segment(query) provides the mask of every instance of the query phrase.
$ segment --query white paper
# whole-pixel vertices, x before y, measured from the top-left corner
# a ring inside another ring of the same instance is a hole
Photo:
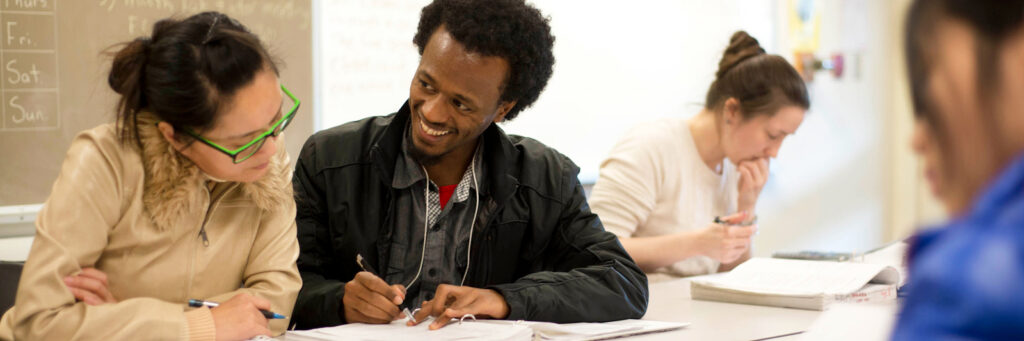
[[[718,278],[701,280],[703,284],[760,293],[792,295],[849,294],[858,290],[889,267],[883,264],[849,263],[767,258],[752,258],[734,269],[729,273]]]
[[[432,320],[428,320],[416,326],[410,327],[405,325],[406,319],[401,319],[385,325],[350,324],[304,331],[288,331],[283,339],[296,341],[319,340],[349,340],[366,341],[389,340],[411,341],[418,340],[523,340],[570,341],[604,339],[623,336],[672,330],[687,327],[689,323],[632,320],[625,320],[602,323],[572,323],[562,324],[543,322],[493,320],[466,321],[460,324],[457,320],[439,330],[431,331],[427,328]]]
[[[461,340],[519,340],[526,341],[532,339],[532,330],[524,325],[507,324],[499,327],[493,324],[468,321],[461,323],[455,321],[437,330],[429,330],[431,318],[415,326],[406,326],[406,319],[401,319],[388,324],[381,324],[377,325],[356,323],[304,331],[288,331],[285,336],[285,340],[341,340],[364,341],[390,341],[395,340],[410,341],[415,340],[438,341]]]

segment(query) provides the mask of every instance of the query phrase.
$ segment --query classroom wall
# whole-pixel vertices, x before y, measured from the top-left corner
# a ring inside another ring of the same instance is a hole
[[[812,98],[812,107],[799,133],[788,141],[776,163],[759,208],[763,218],[755,255],[769,255],[772,251],[813,249],[818,250],[863,251],[889,241],[909,237],[917,228],[945,219],[941,208],[928,191],[919,162],[909,146],[913,123],[903,52],[903,23],[910,0],[843,0],[839,1],[819,1],[822,19],[819,52],[824,57],[837,52],[846,56],[846,73],[839,79],[820,72],[808,85]],[[779,43],[787,50],[792,43],[783,34]],[[789,1],[781,0],[776,3],[784,10]]]
[[[822,19],[819,51],[824,57],[836,51],[846,54],[851,64],[845,76],[837,79],[822,73],[809,86],[813,106],[799,132],[785,143],[759,204],[760,227],[755,254],[766,255],[778,250],[819,249],[852,251],[869,249],[898,235],[908,234],[919,220],[919,174],[904,141],[910,130],[904,120],[910,117],[906,98],[895,98],[892,94],[905,92],[897,42],[905,9],[884,0],[819,1]],[[622,134],[637,123],[668,116],[688,117],[698,112],[730,33],[743,28],[759,39],[768,52],[792,58],[788,32],[790,0],[762,1],[637,1],[628,3],[601,0],[584,2],[538,0],[532,2],[551,18],[557,60],[553,77],[537,103],[513,121],[502,125],[507,131],[536,138],[569,156],[581,167],[580,179],[585,183],[596,181],[600,163]],[[323,109],[317,130],[372,115],[382,115],[395,111],[406,97],[418,56],[411,42],[421,6],[430,1],[361,1],[323,2],[320,43],[325,71],[321,79]]]
[[[890,143],[885,133],[888,102],[886,98],[892,73],[889,61],[892,57],[888,40],[895,30],[885,25],[870,24],[887,15],[886,0],[842,1],[818,1],[821,18],[818,57],[825,58],[834,53],[843,53],[847,63],[845,72],[839,79],[826,72],[818,72],[808,86],[811,97],[811,108],[797,134],[787,138],[777,160],[772,165],[772,175],[759,200],[760,230],[755,240],[755,255],[766,256],[781,250],[827,250],[848,251],[867,250],[885,241],[886,209],[889,198],[885,188],[887,167],[885,160]],[[788,35],[788,16],[789,1],[777,1],[780,10],[780,43],[786,51],[793,44]]]
[[[947,217],[939,202],[933,197],[923,176],[923,166],[918,158],[913,153],[909,144],[914,124],[903,50],[904,36],[900,33],[893,35],[889,42],[892,57],[889,61],[894,77],[891,77],[891,89],[888,99],[890,113],[887,117],[887,134],[892,142],[887,158],[890,172],[889,186],[890,203],[888,207],[889,219],[887,239],[903,238],[913,233],[916,229],[942,221]],[[911,0],[897,0],[888,2],[889,15],[884,21],[890,27],[902,28],[905,15]]]
[[[718,60],[732,32],[738,29],[748,30],[771,51],[775,45],[775,22],[772,2],[756,0],[700,1],[640,1],[627,3],[607,0],[577,1],[537,0],[532,2],[549,17],[555,37],[556,69],[545,91],[536,103],[513,121],[502,125],[508,132],[533,137],[571,157],[581,168],[580,181],[592,183],[598,178],[598,166],[620,135],[636,123],[667,116],[690,116],[699,111],[708,85],[712,81]],[[321,2],[320,45],[324,71],[321,75],[322,109],[318,130],[373,115],[383,115],[396,111],[408,96],[410,82],[418,61],[418,54],[412,42],[421,7],[430,2],[425,0],[351,0]]]
[[[821,73],[810,85],[813,106],[798,134],[788,139],[773,167],[758,210],[761,230],[755,241],[755,254],[764,256],[779,250],[822,249],[846,251],[864,250],[891,239],[908,236],[917,226],[944,218],[941,209],[927,192],[917,160],[908,147],[912,124],[902,53],[902,23],[909,0],[822,0],[821,52],[842,52],[859,58],[839,80]],[[687,117],[696,113],[729,34],[736,29],[747,29],[771,52],[790,57],[785,13],[789,0],[763,1],[638,1],[625,6],[620,2],[598,0],[586,2],[588,11],[579,11],[580,2],[537,0],[535,4],[551,17],[555,33],[557,66],[548,88],[536,105],[504,128],[511,132],[535,137],[567,154],[582,167],[581,181],[595,181],[599,163],[624,130],[641,121],[675,115]],[[317,131],[361,117],[391,113],[408,97],[408,83],[419,59],[411,41],[423,0],[366,0],[314,1],[314,76],[317,107],[313,117]],[[0,259],[18,259],[27,253],[31,238],[0,239]]]

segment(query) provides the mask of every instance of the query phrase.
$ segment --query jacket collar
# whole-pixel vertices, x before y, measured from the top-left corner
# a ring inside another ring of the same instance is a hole
[[[183,219],[206,209],[200,205],[209,205],[207,194],[207,181],[216,181],[204,173],[193,162],[176,151],[162,136],[156,126],[158,119],[152,114],[144,112],[138,116],[138,132],[142,147],[141,152],[145,177],[143,199],[144,206],[160,230],[166,230],[181,223]],[[288,175],[289,170],[288,157],[284,148],[279,148],[278,153],[271,159],[268,173],[259,180],[249,183],[224,183],[231,189],[238,187],[245,198],[251,200],[255,207],[263,211],[268,211],[279,208],[287,200],[293,200]]]
[[[484,140],[482,158],[486,171],[486,180],[494,198],[500,201],[512,194],[519,182],[518,168],[512,163],[519,158],[519,151],[500,127],[493,123],[480,135]],[[411,115],[408,101],[406,101],[392,119],[378,139],[374,143],[371,148],[370,155],[373,164],[382,175],[381,179],[386,186],[392,186],[397,158],[402,156],[402,141]]]
[[[986,221],[1012,219],[1021,219],[1022,215],[1019,210],[1007,208],[1024,205],[1024,152],[1016,156],[984,189],[974,203],[965,218],[977,221]]]

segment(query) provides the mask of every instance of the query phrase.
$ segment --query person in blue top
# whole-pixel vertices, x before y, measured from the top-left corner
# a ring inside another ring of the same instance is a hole
[[[893,334],[893,340],[973,340],[977,339],[1024,340],[1024,0],[918,0],[911,6],[906,29],[906,56],[917,123],[912,144],[915,151],[923,157],[926,175],[934,195],[944,204],[952,219],[946,225],[924,231],[914,238],[909,255],[910,273],[905,301]]]

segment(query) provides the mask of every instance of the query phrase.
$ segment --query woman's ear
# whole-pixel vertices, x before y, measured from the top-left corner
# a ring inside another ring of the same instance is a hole
[[[730,97],[724,102],[723,107],[723,120],[727,125],[731,125],[742,121],[742,114],[740,106],[738,100],[732,97]]]
[[[167,142],[171,144],[174,149],[180,152],[185,148],[185,144],[176,139],[176,135],[175,130],[169,123],[160,121],[162,122],[157,123],[157,127],[160,132],[162,136]]]

